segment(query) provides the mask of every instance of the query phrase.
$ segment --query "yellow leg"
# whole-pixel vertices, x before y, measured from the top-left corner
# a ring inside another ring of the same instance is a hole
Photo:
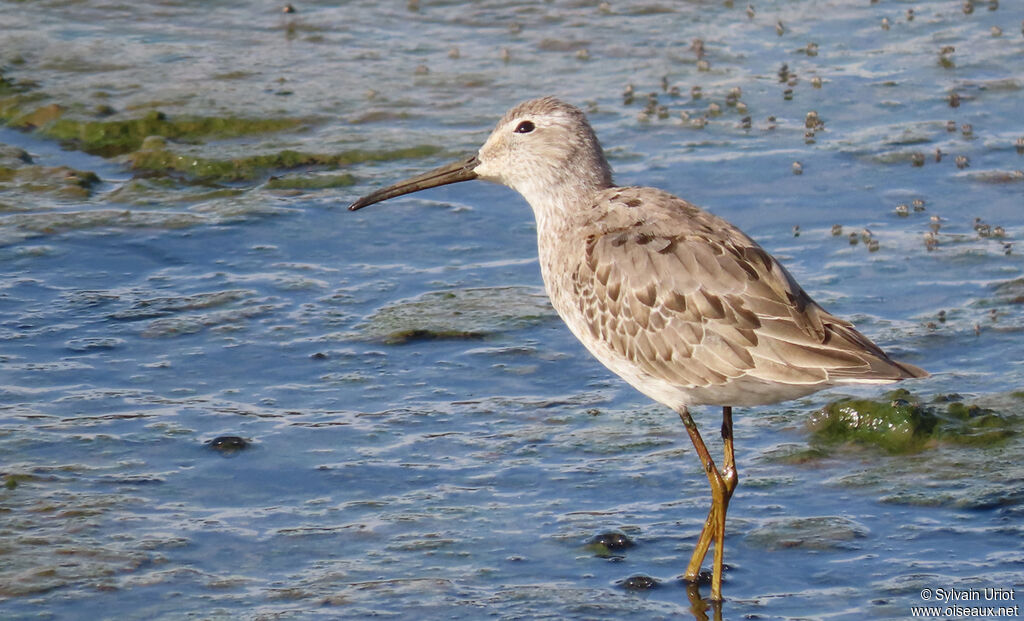
[[[721,579],[724,561],[724,544],[726,516],[730,500],[738,482],[738,475],[735,465],[733,446],[732,413],[732,406],[724,406],[723,411],[723,421],[721,431],[723,442],[724,457],[722,470],[719,474],[722,486],[719,502],[721,509],[715,524],[715,550],[712,583],[711,599],[715,601],[721,601]],[[713,501],[715,496],[713,490]]]
[[[714,525],[716,518],[716,508],[713,504],[709,512],[699,538],[684,576],[685,581],[695,584],[699,581],[699,573],[702,565],[710,546],[714,529]]]
[[[726,515],[730,499],[738,481],[733,450],[732,423],[732,408],[726,405],[723,409],[722,435],[724,448],[724,472],[719,471],[709,453],[690,414],[686,408],[682,408],[679,413],[707,475],[711,487],[712,497],[711,507],[683,579],[694,584],[698,580],[701,567],[713,539],[715,547],[712,576],[711,601],[721,601],[721,586],[724,555],[724,540]]]
[[[721,432],[724,448],[724,468],[722,473],[727,492],[727,497],[730,498],[738,483],[738,472],[735,463],[734,454],[732,412],[732,406],[723,406],[723,420]]]

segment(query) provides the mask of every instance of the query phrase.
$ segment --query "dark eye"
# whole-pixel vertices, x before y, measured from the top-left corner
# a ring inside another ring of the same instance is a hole
[[[518,124],[514,131],[516,133],[528,133],[532,132],[535,128],[534,123],[528,120],[525,120]]]

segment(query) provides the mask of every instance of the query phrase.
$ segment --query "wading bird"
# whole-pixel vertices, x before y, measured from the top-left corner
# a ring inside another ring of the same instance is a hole
[[[583,112],[550,96],[523,102],[506,113],[476,155],[378,190],[350,204],[351,210],[424,189],[475,179],[500,183],[521,193],[536,216],[540,267],[551,303],[575,336],[603,364],[641,392],[678,412],[709,479],[712,495],[711,508],[683,578],[694,584],[713,540],[714,549],[710,599],[720,602],[726,513],[738,479],[733,450],[732,407],[770,404],[797,398],[831,386],[850,384],[884,384],[929,375],[918,367],[893,360],[846,321],[828,313],[808,296],[781,264],[738,228],[682,199],[652,187],[616,187],[600,145]],[[722,406],[723,463],[720,469],[710,455],[687,408],[700,405]]]

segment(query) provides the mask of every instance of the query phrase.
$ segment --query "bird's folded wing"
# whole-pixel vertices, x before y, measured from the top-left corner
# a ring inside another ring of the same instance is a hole
[[[888,381],[917,375],[917,368],[896,364],[849,323],[830,314],[817,305],[774,258],[732,225],[671,195],[658,194],[675,200],[687,217],[640,219],[626,226],[597,227],[586,238],[586,250],[572,277],[579,308],[592,335],[651,376],[683,386],[705,387],[724,384],[734,378],[749,376],[766,381],[799,384]]]

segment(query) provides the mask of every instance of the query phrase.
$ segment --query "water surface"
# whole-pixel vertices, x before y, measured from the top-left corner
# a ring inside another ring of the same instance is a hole
[[[692,615],[681,575],[707,512],[708,485],[677,416],[632,390],[590,358],[544,302],[530,209],[510,190],[481,183],[458,184],[350,214],[342,208],[359,194],[475,150],[504,110],[526,98],[552,93],[587,109],[621,183],[661,186],[735,222],[780,258],[820,304],[850,320],[893,355],[928,369],[934,377],[907,386],[923,401],[951,393],[1012,420],[1022,415],[1022,205],[1021,106],[1024,8],[1014,2],[917,2],[819,1],[755,3],[667,2],[295,3],[296,14],[262,3],[0,3],[0,71],[76,120],[137,119],[147,115],[301,119],[295,129],[225,138],[169,139],[166,148],[185,157],[225,160],[291,149],[314,154],[429,146],[435,155],[266,172],[230,181],[131,170],[124,159],[68,150],[43,134],[0,129],[0,143],[27,150],[37,166],[93,171],[102,181],[83,193],[7,181],[0,191],[0,473],[0,616],[7,618],[518,618],[657,619]],[[867,446],[816,447],[806,424],[812,412],[846,393],[835,391],[784,404],[736,412],[740,485],[729,511],[724,618],[906,619],[926,588],[1024,587],[1024,444],[1019,435],[979,446],[940,441],[906,456]],[[355,185],[289,190],[272,188],[270,176],[312,177],[353,174]],[[637,544],[608,558],[586,545],[592,536],[616,528]],[[220,435],[245,438],[250,448],[225,454],[208,446]],[[638,573],[662,581],[657,589],[633,592],[620,583]],[[697,416],[716,452],[717,411]],[[813,109],[825,125],[809,135],[805,117]],[[934,250],[925,246],[933,215],[940,219]],[[980,236],[975,218],[1005,233]],[[866,227],[879,247],[871,252],[859,236]],[[918,198],[926,209],[897,215]],[[735,87],[745,111],[726,100]]]

